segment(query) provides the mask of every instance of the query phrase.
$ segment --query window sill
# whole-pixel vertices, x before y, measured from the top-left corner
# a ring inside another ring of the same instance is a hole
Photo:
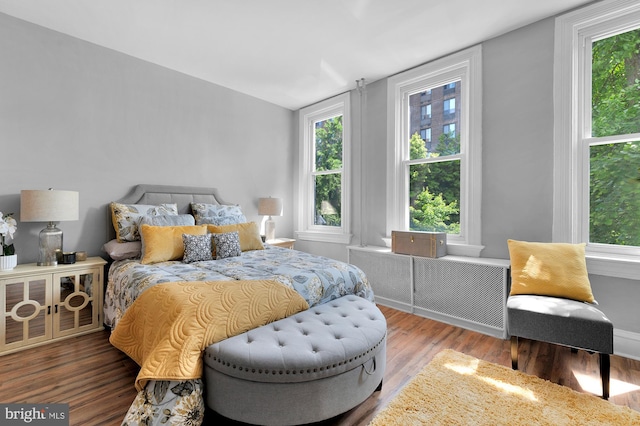
[[[472,245],[449,241],[447,244],[447,255],[456,256],[461,256],[475,258],[480,258],[480,253],[485,247],[481,245]],[[386,246],[390,251],[391,238],[387,238],[389,241],[389,245]]]
[[[460,244],[448,242],[447,245],[447,254],[450,255],[459,256],[474,257],[479,258],[482,250],[485,248],[481,245]]]
[[[350,244],[352,236],[351,234],[333,233],[328,233],[308,231],[298,231],[295,233],[297,239],[305,241],[326,242],[333,243],[346,244]]]
[[[607,255],[601,254],[586,254],[587,269],[590,274],[627,279],[637,280],[640,275],[640,259],[636,256]]]

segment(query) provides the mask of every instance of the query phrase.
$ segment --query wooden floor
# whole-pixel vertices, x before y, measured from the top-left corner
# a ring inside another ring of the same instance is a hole
[[[107,330],[62,341],[0,357],[0,403],[68,403],[70,407],[70,425],[119,425],[136,394],[133,384],[138,369],[135,363],[109,344]],[[322,423],[322,425],[366,425],[379,409],[384,407],[396,393],[440,351],[449,348],[495,363],[510,366],[509,342],[381,306],[388,322],[387,363],[383,388],[358,407],[343,415]],[[520,340],[520,369],[524,371],[583,392],[600,394],[598,357],[582,351],[574,354],[567,348],[542,343]],[[640,362],[613,355],[611,362],[611,402],[640,411]],[[223,421],[211,412],[207,412],[205,424],[236,424]]]

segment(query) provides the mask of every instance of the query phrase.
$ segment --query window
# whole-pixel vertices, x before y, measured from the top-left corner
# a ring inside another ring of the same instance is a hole
[[[449,93],[455,91],[456,85],[455,83],[449,83],[443,86],[443,88],[445,93]]]
[[[300,110],[300,176],[299,197],[300,207],[297,222],[297,237],[302,240],[324,241],[346,243],[350,242],[348,202],[349,190],[348,156],[350,147],[349,140],[349,94],[345,94]]]
[[[423,105],[421,108],[421,119],[423,120],[430,119],[431,117],[431,104],[426,104],[428,105]]]
[[[640,193],[640,82],[640,28],[592,41],[591,52],[591,133],[584,138],[589,151],[589,243],[629,246],[640,246]]]
[[[427,128],[425,129],[421,129],[420,134],[422,140],[426,143],[431,142],[431,128]]]
[[[448,252],[452,254],[478,256],[481,250],[480,207],[481,177],[481,47],[478,46],[425,65],[390,78],[388,86],[389,146],[389,157],[387,192],[387,231],[389,235],[392,230],[426,230],[448,233]],[[431,127],[430,144],[426,143],[426,133],[412,133],[413,126],[410,120],[418,114],[412,111],[416,104],[412,98],[427,91],[431,92],[432,104],[447,106],[455,112],[457,106],[460,113],[453,123],[444,124],[446,109],[441,110],[433,109],[431,119],[439,126]],[[456,96],[447,95],[450,99],[444,100],[445,91],[453,89]]]
[[[456,127],[455,123],[451,123],[449,124],[445,124],[443,127],[443,134],[449,137],[450,138],[455,138],[456,136]]]
[[[420,133],[420,137],[422,140],[424,144],[424,146],[427,152],[432,152],[433,150],[433,145],[431,139],[431,128],[427,128],[425,129],[421,129]]]
[[[455,114],[456,106],[456,101],[455,97],[450,99],[446,99],[443,104],[444,114],[447,115]]]
[[[638,80],[640,64],[640,3],[615,0],[602,2],[560,17],[556,22],[556,69],[554,86],[561,88],[554,99],[556,119],[554,149],[554,217],[553,240],[563,242],[586,242],[590,273],[637,279],[640,263],[632,257],[640,254],[640,184],[640,86]]]

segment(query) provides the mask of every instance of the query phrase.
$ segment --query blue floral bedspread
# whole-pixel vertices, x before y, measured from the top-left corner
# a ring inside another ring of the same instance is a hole
[[[169,282],[219,280],[276,280],[294,289],[306,299],[310,306],[318,305],[348,294],[354,294],[373,302],[373,293],[364,273],[356,266],[324,257],[309,254],[304,252],[266,245],[264,250],[245,251],[241,256],[217,260],[198,262],[187,264],[177,261],[164,262],[150,265],[143,265],[137,260],[126,260],[114,262],[110,269],[105,298],[105,324],[113,328],[125,311],[144,290],[156,284]]]

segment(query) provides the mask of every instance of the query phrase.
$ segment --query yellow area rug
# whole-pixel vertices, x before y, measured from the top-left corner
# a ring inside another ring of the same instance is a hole
[[[626,407],[617,406],[596,396],[577,392],[569,388],[498,365],[450,350],[443,350],[429,364],[401,390],[399,394],[371,421],[370,426],[448,425],[554,425],[640,425],[640,413]]]

